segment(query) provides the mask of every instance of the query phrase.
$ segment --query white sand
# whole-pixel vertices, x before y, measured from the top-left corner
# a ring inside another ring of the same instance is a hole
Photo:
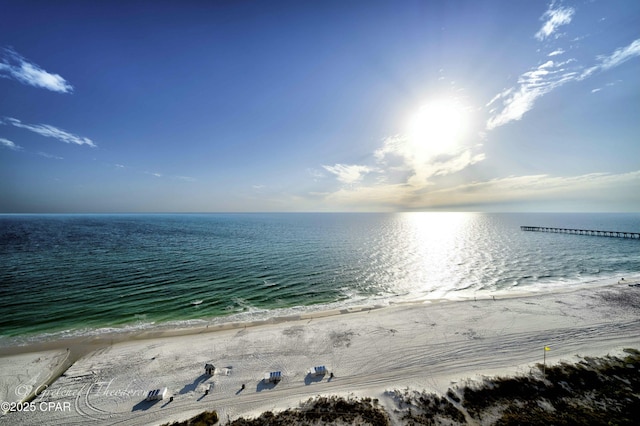
[[[621,285],[610,285],[605,287],[525,297],[400,305],[340,315],[315,315],[268,324],[228,329],[207,329],[195,334],[128,341],[106,346],[81,358],[41,395],[34,400],[36,411],[6,414],[0,421],[18,425],[55,424],[112,424],[145,425],[185,419],[205,410],[217,410],[223,420],[296,406],[300,401],[319,394],[371,396],[390,406],[385,390],[412,388],[443,393],[456,382],[486,375],[528,373],[534,364],[542,362],[544,345],[552,349],[546,353],[548,365],[562,360],[575,361],[577,356],[616,354],[624,347],[640,348],[640,289]],[[26,362],[28,355],[22,360],[0,357],[4,393],[9,395],[20,378],[7,378],[7,366]],[[148,390],[167,386],[174,401],[142,402]],[[315,365],[326,365],[335,378],[311,379],[306,372]],[[282,371],[284,380],[276,385],[264,385],[260,380],[268,371]],[[212,377],[204,376],[204,364],[212,362],[219,371]],[[211,385],[208,396],[203,391]],[[60,403],[49,407],[48,402]]]
[[[8,356],[0,358],[0,401],[14,402],[18,402],[28,397],[45,388],[47,383],[58,375],[68,356],[68,352],[65,348],[60,350],[52,350],[16,355]]]

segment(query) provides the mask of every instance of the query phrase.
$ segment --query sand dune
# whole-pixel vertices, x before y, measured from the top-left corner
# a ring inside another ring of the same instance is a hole
[[[205,410],[217,410],[223,420],[256,415],[263,411],[284,409],[319,394],[371,396],[390,406],[393,402],[385,398],[385,390],[408,388],[444,392],[455,382],[487,375],[525,373],[536,363],[542,362],[544,345],[552,349],[546,353],[548,363],[573,359],[577,356],[614,354],[626,347],[640,348],[640,289],[622,285],[608,285],[603,287],[507,298],[396,305],[377,309],[364,308],[356,312],[316,314],[261,324],[240,325],[165,333],[161,336],[139,336],[120,343],[92,342],[99,348],[81,357],[58,379],[33,401],[36,410],[29,412],[7,413],[0,421],[20,425],[43,424],[111,424],[144,425],[185,419]],[[25,377],[10,372],[35,360],[33,353],[0,358],[3,397],[10,396]],[[173,398],[152,403],[144,402],[147,391],[166,386]],[[307,371],[315,365],[325,365],[336,377],[312,378]],[[269,371],[281,371],[285,379],[276,385],[266,385],[260,380]],[[40,363],[44,374],[61,355],[57,352],[48,355],[49,363]],[[216,374],[211,377],[203,373],[207,361],[217,366]],[[49,409],[59,403],[61,411]]]

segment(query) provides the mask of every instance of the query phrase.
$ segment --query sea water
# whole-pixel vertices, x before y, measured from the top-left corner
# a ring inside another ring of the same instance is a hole
[[[14,345],[29,341],[142,329],[258,319],[354,305],[381,305],[402,301],[463,298],[547,291],[602,282],[615,282],[625,276],[629,281],[640,277],[640,240],[520,231],[520,225],[640,232],[640,214],[614,214],[354,213],[290,213],[266,214],[0,215],[0,345]]]

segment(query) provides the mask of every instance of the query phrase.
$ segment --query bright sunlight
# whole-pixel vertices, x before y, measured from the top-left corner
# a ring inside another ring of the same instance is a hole
[[[456,152],[467,127],[468,117],[464,107],[456,101],[448,99],[439,99],[431,102],[421,107],[409,120],[407,137],[415,152],[429,157]]]

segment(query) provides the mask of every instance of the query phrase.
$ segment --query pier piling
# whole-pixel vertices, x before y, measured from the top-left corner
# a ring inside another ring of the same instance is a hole
[[[593,236],[610,237],[620,238],[639,239],[640,241],[640,233],[621,231],[612,231],[592,230],[578,229],[560,228],[550,227],[528,226],[521,226],[522,231],[548,232],[555,233],[562,233]]]

